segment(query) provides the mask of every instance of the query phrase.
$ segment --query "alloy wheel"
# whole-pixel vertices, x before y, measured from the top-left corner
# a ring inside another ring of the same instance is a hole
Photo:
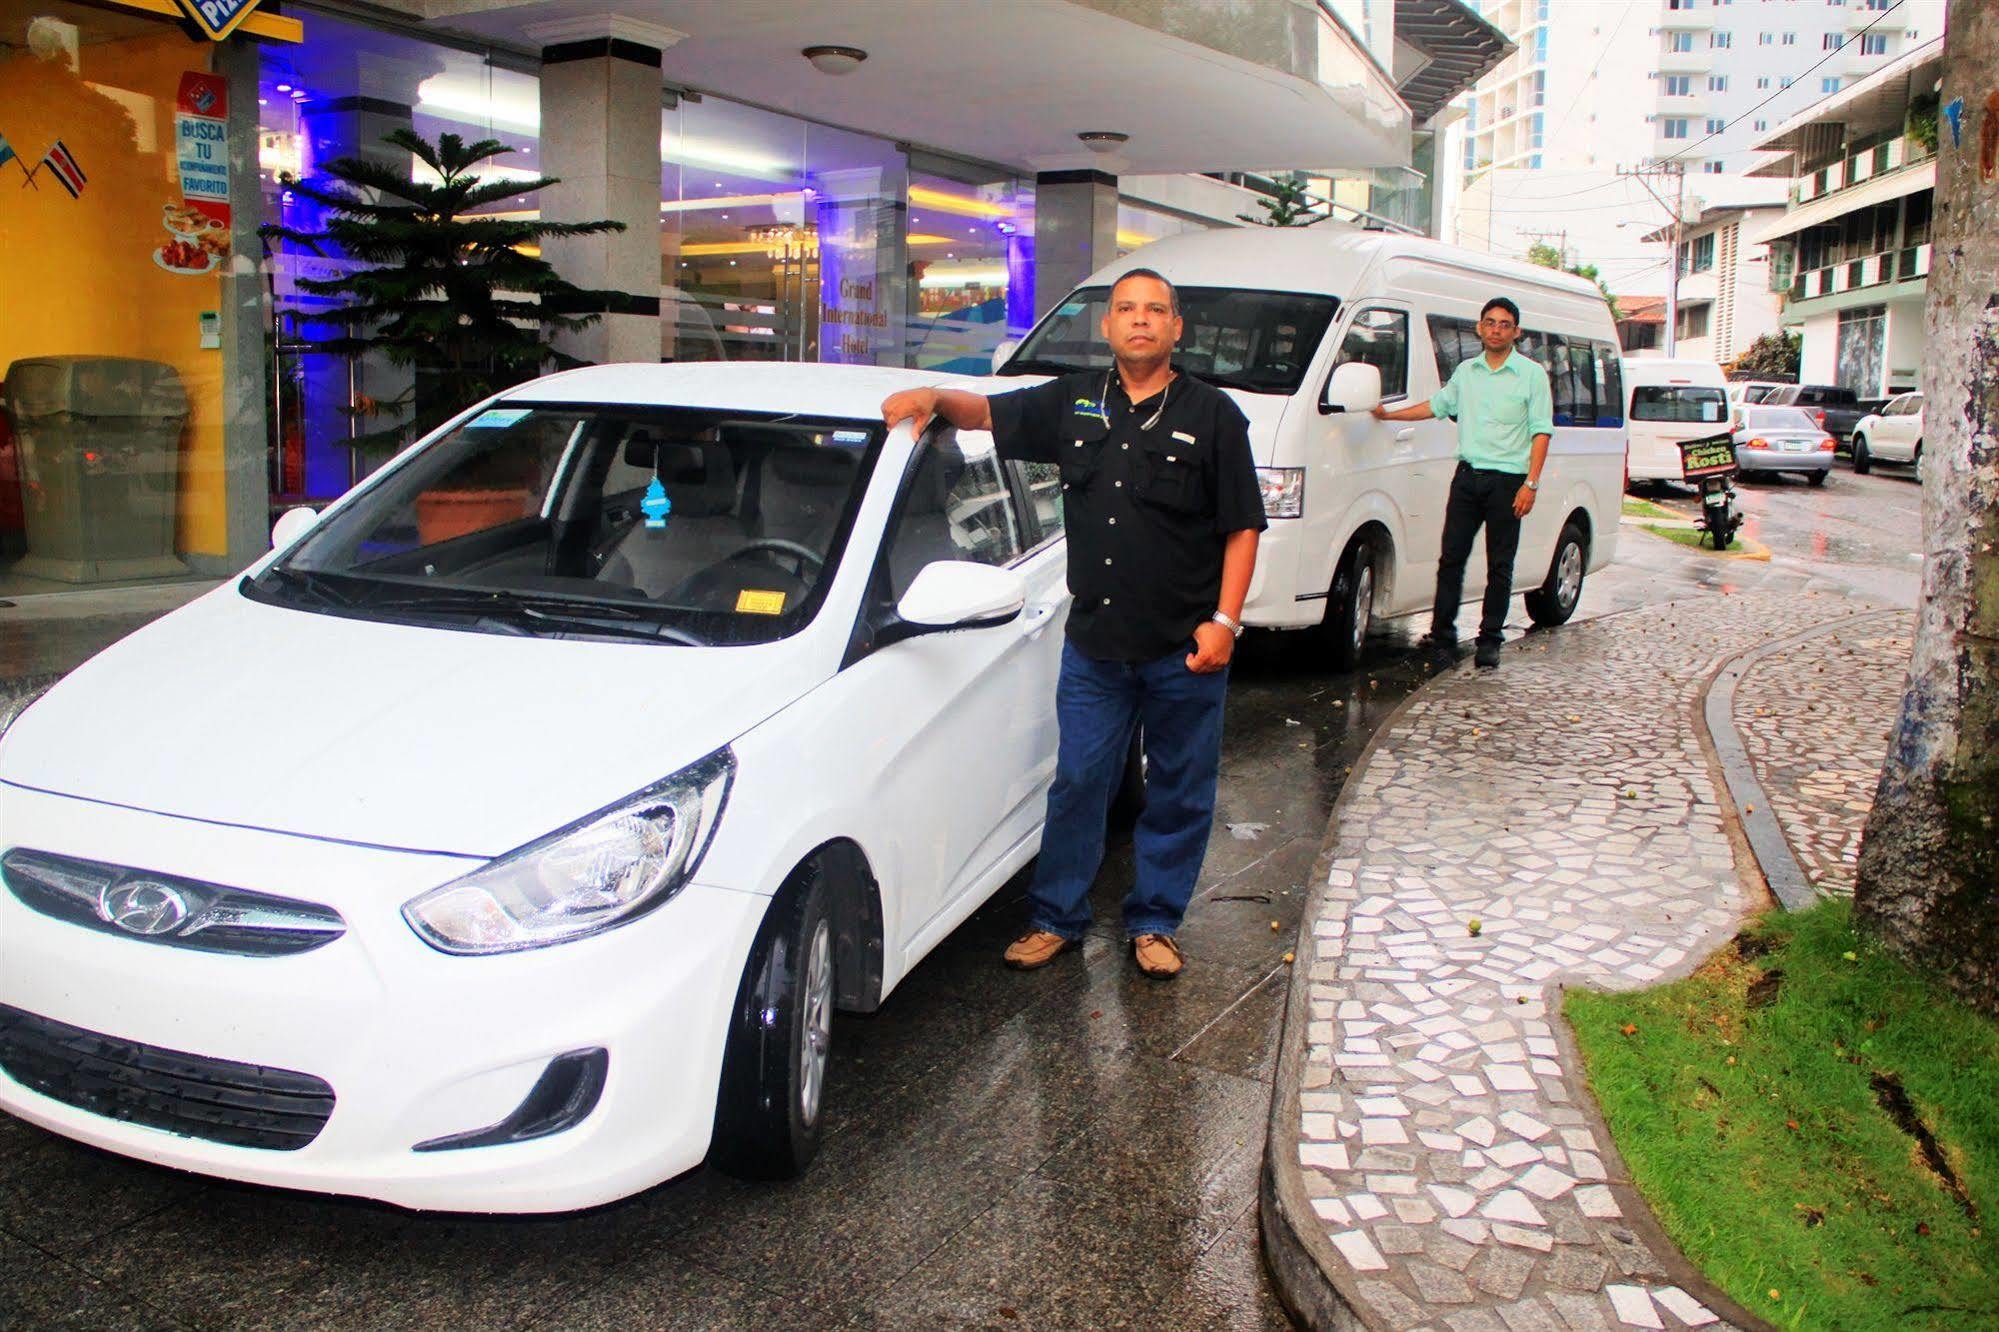
[[[833,973],[829,923],[822,919],[818,923],[809,945],[802,997],[804,1030],[799,1045],[799,1071],[798,1081],[801,1117],[807,1125],[816,1124],[819,1115],[830,1051],[833,1002]]]
[[[1374,574],[1371,562],[1361,564],[1356,574],[1353,595],[1352,636],[1356,655],[1362,648],[1370,628],[1374,595]]]
[[[1567,541],[1562,547],[1557,570],[1556,595],[1559,605],[1566,611],[1574,606],[1579,597],[1584,575],[1582,550],[1575,541]]]

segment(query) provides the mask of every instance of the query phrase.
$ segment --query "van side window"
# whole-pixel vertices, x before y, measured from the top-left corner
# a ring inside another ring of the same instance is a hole
[[[1440,385],[1447,382],[1459,364],[1470,357],[1480,354],[1481,348],[1472,321],[1444,315],[1432,314],[1426,317],[1431,337]]]
[[[1357,362],[1374,365],[1380,370],[1383,400],[1406,396],[1408,388],[1409,315],[1402,311],[1375,307],[1357,313],[1342,342],[1335,365]]]
[[[1621,354],[1617,346],[1606,342],[1596,341],[1591,344],[1595,352],[1597,367],[1599,413],[1597,419],[1598,426],[1619,427],[1624,426],[1624,399],[1621,366]]]

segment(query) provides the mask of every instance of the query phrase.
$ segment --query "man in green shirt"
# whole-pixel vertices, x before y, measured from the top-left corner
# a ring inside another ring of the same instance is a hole
[[[1456,618],[1462,596],[1464,571],[1474,539],[1481,526],[1486,530],[1487,578],[1476,648],[1476,666],[1486,670],[1498,668],[1521,523],[1534,504],[1553,429],[1551,387],[1546,369],[1513,349],[1521,331],[1517,304],[1499,296],[1486,303],[1477,328],[1485,354],[1458,364],[1448,382],[1428,402],[1389,412],[1377,405],[1372,415],[1384,421],[1414,421],[1445,417],[1457,419],[1459,430],[1458,462],[1446,509],[1429,645],[1434,661],[1447,666],[1457,662]]]

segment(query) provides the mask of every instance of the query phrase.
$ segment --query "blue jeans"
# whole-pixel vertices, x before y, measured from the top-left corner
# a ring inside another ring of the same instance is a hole
[[[1136,880],[1122,907],[1126,936],[1175,933],[1192,897],[1206,852],[1216,796],[1227,671],[1198,675],[1185,664],[1192,640],[1182,649],[1153,661],[1130,663],[1094,660],[1065,643],[1056,695],[1060,735],[1056,775],[1049,794],[1043,840],[1030,897],[1029,927],[1078,940],[1092,922],[1088,894],[1102,861],[1109,803],[1123,771],[1134,726],[1142,726],[1147,771],[1145,808],[1135,830]]]

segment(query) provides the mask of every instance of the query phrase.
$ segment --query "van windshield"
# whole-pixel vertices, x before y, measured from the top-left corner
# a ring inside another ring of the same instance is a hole
[[[1645,385],[1633,389],[1632,420],[1683,423],[1718,423],[1728,418],[1728,407],[1725,392],[1720,388],[1701,386]]]
[[[763,418],[751,413],[637,406],[509,403],[488,408],[433,442],[311,530],[296,548],[243,588],[248,596],[317,612],[504,634],[636,640],[700,646],[767,642],[791,635],[809,621],[834,570],[882,441],[881,422]]]
[[[1178,292],[1185,327],[1172,359],[1175,366],[1214,384],[1252,392],[1285,395],[1295,392],[1337,309],[1337,300],[1328,296],[1201,287],[1179,287]],[[1038,326],[999,373],[1006,374],[1060,374],[1083,370],[1108,371],[1113,360],[1099,327],[1108,307],[1109,287],[1090,287],[1076,290]]]

